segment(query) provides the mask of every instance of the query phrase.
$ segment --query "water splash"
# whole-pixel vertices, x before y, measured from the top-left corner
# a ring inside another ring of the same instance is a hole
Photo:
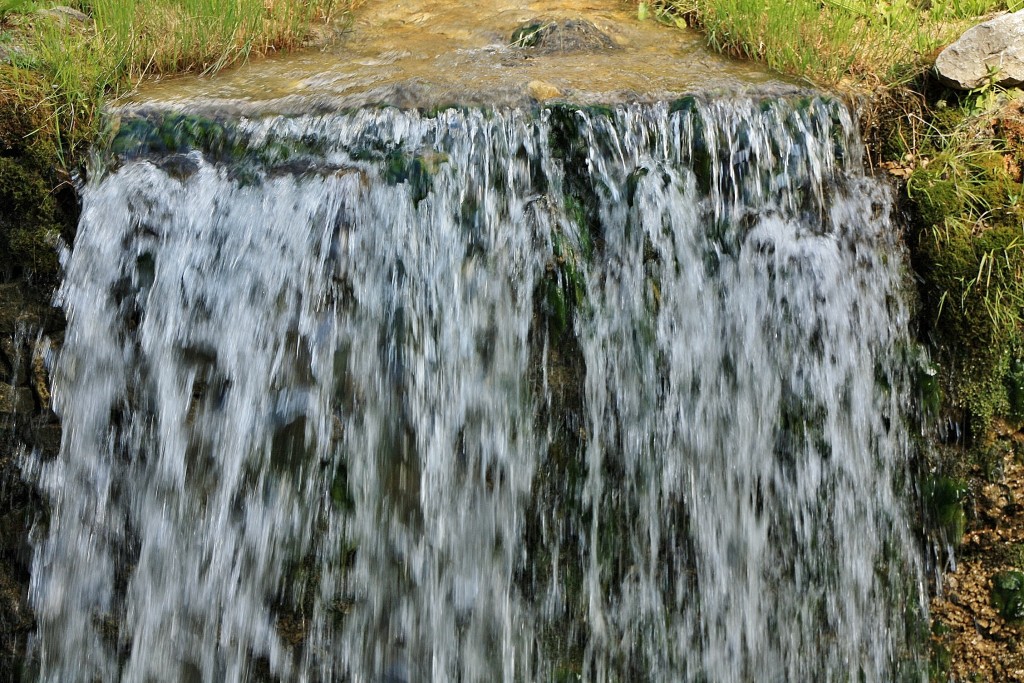
[[[119,155],[85,190],[82,222],[59,297],[70,323],[55,373],[54,404],[66,429],[60,458],[30,468],[53,505],[50,525],[36,549],[31,596],[37,612],[40,681],[439,680],[779,680],[920,679],[921,571],[909,525],[904,477],[911,446],[903,418],[910,402],[900,348],[908,343],[900,256],[885,187],[863,175],[855,129],[842,105],[824,100],[733,101],[687,98],[671,105],[494,112],[448,110],[432,116],[390,109],[315,117],[196,123],[139,122],[149,132],[119,145]]]

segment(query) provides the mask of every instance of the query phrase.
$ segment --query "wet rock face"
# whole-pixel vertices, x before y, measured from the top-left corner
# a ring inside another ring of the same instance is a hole
[[[971,89],[979,87],[991,79],[994,84],[1004,86],[1015,86],[1024,83],[1024,10],[1000,16],[971,28],[940,54],[936,61],[936,70],[941,78],[954,87],[962,89]]]
[[[61,338],[64,322],[62,312],[50,306],[51,288],[22,281],[0,283],[0,681],[20,680],[25,666],[27,639],[36,624],[27,598],[32,552],[28,537],[31,527],[45,522],[47,512],[36,488],[22,478],[22,455],[27,452],[38,452],[44,460],[56,457],[61,439],[60,425],[49,407],[49,379],[45,363],[46,349],[53,349],[48,340],[56,342]]]
[[[36,488],[22,478],[23,454],[35,452],[45,459],[56,457],[61,437],[60,426],[51,408],[45,355],[61,340],[65,316],[52,306],[53,292],[59,273],[55,240],[59,234],[70,244],[77,221],[77,195],[59,172],[60,165],[52,135],[39,132],[47,121],[41,106],[21,101],[0,64],[0,681],[21,680],[25,675],[28,636],[36,624],[27,598],[32,551],[28,538],[31,527],[45,523],[47,512]]]
[[[537,19],[522,25],[513,32],[510,43],[515,46],[530,49],[543,54],[563,54],[610,49],[615,48],[615,42],[593,24],[584,20],[557,20]]]

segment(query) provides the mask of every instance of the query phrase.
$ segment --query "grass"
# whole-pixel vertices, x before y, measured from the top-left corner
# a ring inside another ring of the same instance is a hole
[[[924,122],[924,132],[915,148],[903,154],[913,167],[905,186],[912,220],[909,238],[915,269],[919,273],[922,309],[921,328],[937,356],[943,360],[946,389],[954,407],[961,408],[976,442],[985,443],[993,418],[1002,417],[1017,425],[1024,419],[1024,401],[1021,396],[1020,369],[1024,356],[1024,182],[1020,165],[1024,158],[1024,91],[988,88],[963,98],[954,105],[938,102]]]
[[[121,0],[90,0],[91,10],[104,49],[125,58],[124,69],[131,78],[155,73],[216,70],[249,57],[253,53],[266,53],[302,44],[312,23],[327,21],[336,10],[335,0],[242,0],[148,0],[136,2]]]
[[[0,0],[0,46],[7,46],[9,64],[0,66],[7,73],[0,86],[17,89],[19,82],[42,84],[48,111],[53,112],[42,132],[54,137],[66,165],[80,148],[90,143],[97,135],[97,114],[104,101],[125,91],[141,78],[155,74],[216,71],[257,55],[295,48],[307,40],[316,24],[326,24],[349,9],[356,0],[74,0],[67,5],[88,17],[85,21],[47,10],[59,3],[33,0]],[[8,98],[21,95],[7,91]]]
[[[0,281],[29,277],[43,291],[58,280],[59,272],[54,244],[58,236],[70,241],[77,219],[77,206],[70,179],[88,147],[98,139],[102,104],[131,88],[140,79],[153,74],[215,71],[255,56],[304,45],[318,24],[328,24],[351,8],[357,0],[62,0],[0,0],[0,208]]]
[[[640,15],[652,14],[663,21],[696,27],[704,32],[710,45],[721,52],[762,62],[777,71],[807,78],[819,84],[834,85],[843,82],[871,87],[904,83],[927,68],[935,50],[949,42],[979,17],[1002,10],[1024,8],[1023,0],[655,0],[640,3]]]

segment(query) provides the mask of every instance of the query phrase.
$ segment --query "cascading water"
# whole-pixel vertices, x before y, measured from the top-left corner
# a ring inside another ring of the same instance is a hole
[[[918,633],[924,613],[918,553],[908,520],[907,313],[901,288],[902,262],[885,187],[864,175],[855,128],[842,104],[813,97],[767,101],[688,98],[668,105],[422,113],[392,109],[223,123],[172,115],[123,122],[114,155],[85,188],[82,220],[59,297],[70,322],[55,368],[54,403],[66,429],[59,459],[28,464],[53,506],[47,529],[38,534],[31,593],[39,624],[34,647],[41,681],[774,681],[923,680]]]

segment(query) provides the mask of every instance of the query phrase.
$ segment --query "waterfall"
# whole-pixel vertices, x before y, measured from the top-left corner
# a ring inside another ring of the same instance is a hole
[[[172,114],[127,117],[84,189],[81,223],[58,296],[69,326],[53,367],[53,402],[65,428],[59,459],[25,463],[52,506],[49,520],[37,530],[30,599],[37,613],[33,680],[48,681],[859,681],[924,680],[922,571],[911,523],[908,333],[904,264],[887,187],[864,174],[857,129],[843,105],[825,97],[768,99],[692,97],[655,105],[421,112],[389,109],[224,121]]]

